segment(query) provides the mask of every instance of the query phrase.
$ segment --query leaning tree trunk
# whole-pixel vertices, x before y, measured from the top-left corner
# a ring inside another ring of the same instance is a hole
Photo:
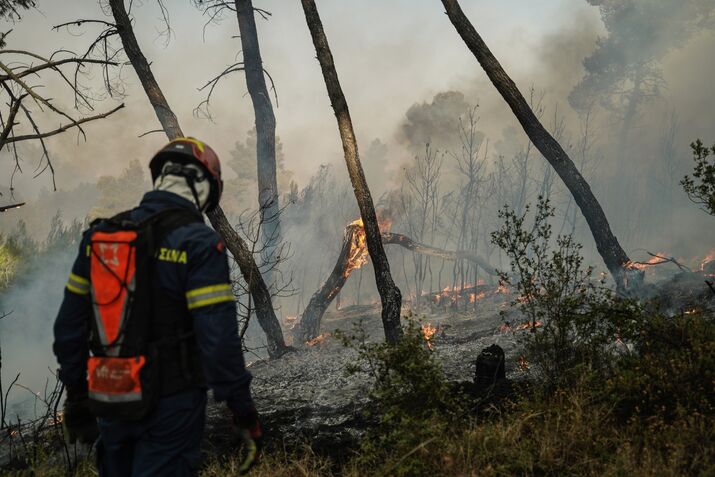
[[[357,144],[347,103],[340,85],[333,58],[314,0],[302,0],[302,4],[312,39],[322,71],[330,100],[336,116],[348,171],[365,228],[368,251],[374,265],[376,284],[381,298],[382,308],[382,318],[386,340],[390,343],[396,343],[402,336],[402,330],[400,325],[401,295],[391,276],[389,265],[382,243],[374,206],[359,157]]]
[[[257,138],[257,164],[258,196],[261,218],[263,242],[262,260],[268,265],[265,280],[271,285],[271,271],[276,262],[276,250],[280,237],[279,202],[277,180],[275,129],[276,122],[265,78],[258,40],[252,0],[235,0],[235,4],[244,59],[244,69],[248,91],[254,107]]]
[[[279,357],[287,351],[281,329],[272,306],[270,294],[250,251],[245,242],[230,225],[222,209],[218,207],[208,215],[213,227],[221,234],[234,258],[237,262],[256,305],[256,313],[259,323],[267,336],[269,357]],[[140,48],[134,34],[130,19],[126,11],[123,0],[110,0],[110,5],[125,52],[135,70],[146,93],[166,134],[170,140],[183,136],[178,120],[169,105],[152,73],[149,63]]]
[[[630,288],[636,288],[642,281],[644,275],[640,272],[629,268],[631,261],[612,232],[604,212],[587,183],[570,158],[560,145],[546,130],[535,115],[513,81],[507,74],[463,12],[457,0],[442,0],[448,16],[457,31],[483,68],[494,85],[510,107],[531,141],[556,171],[573,196],[588,224],[593,235],[598,250],[614,279],[619,290],[624,291]]]
[[[332,302],[339,294],[353,270],[357,268],[350,259],[360,255],[356,248],[356,234],[364,233],[362,227],[352,223],[345,230],[341,250],[333,270],[325,281],[312,296],[301,317],[300,321],[294,329],[295,342],[307,342],[319,336],[322,317]],[[490,274],[498,276],[495,267],[491,266],[488,261],[475,252],[467,251],[449,251],[422,244],[403,234],[384,232],[381,236],[382,243],[399,245],[418,254],[438,257],[448,261],[465,260],[470,261]]]
[[[347,280],[350,274],[348,263],[356,242],[355,235],[362,232],[358,225],[351,225],[346,228],[340,253],[332,272],[321,286],[312,296],[301,317],[300,321],[297,325],[298,336],[302,342],[310,341],[319,335],[322,317],[327,309],[340,292]]]

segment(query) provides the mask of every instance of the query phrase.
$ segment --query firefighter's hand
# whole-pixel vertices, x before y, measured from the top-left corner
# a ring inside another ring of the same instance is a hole
[[[239,467],[239,475],[247,474],[253,466],[257,464],[261,459],[263,447],[263,437],[259,417],[257,411],[253,407],[247,412],[241,413],[233,412],[233,417],[232,422],[234,429],[244,443],[245,450],[245,454]]]
[[[66,400],[64,405],[63,424],[63,429],[66,441],[71,444],[73,444],[78,441],[85,444],[92,444],[99,436],[99,431],[96,418],[89,412],[89,404],[87,396],[80,397]]]

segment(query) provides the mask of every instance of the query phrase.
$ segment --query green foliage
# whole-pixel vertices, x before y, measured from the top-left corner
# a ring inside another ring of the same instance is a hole
[[[703,209],[711,215],[715,215],[715,160],[715,144],[709,148],[704,146],[701,140],[697,139],[691,146],[693,153],[693,159],[695,164],[692,177],[687,175],[682,179],[680,183],[691,201],[703,207]]]
[[[712,389],[715,382],[715,323],[712,316],[697,313],[688,315],[683,314],[671,318],[652,316],[642,322],[642,327],[631,341],[634,352],[621,357],[613,374],[606,379],[605,393],[622,417],[639,416],[649,418],[656,416],[664,419],[671,420],[695,414],[712,417],[715,412],[715,394]]]
[[[519,297],[513,304],[520,309],[533,325],[532,332],[523,337],[524,353],[528,362],[540,373],[547,391],[566,386],[586,370],[604,373],[612,366],[615,337],[630,338],[640,327],[640,311],[634,303],[617,299],[611,290],[606,288],[602,281],[594,281],[591,267],[584,268],[580,244],[574,243],[572,236],[559,236],[553,241],[550,220],[555,214],[548,201],[540,197],[532,224],[528,227],[525,222],[531,206],[526,205],[524,214],[518,215],[506,207],[498,213],[504,221],[502,227],[492,234],[492,241],[506,253],[511,263],[511,273],[500,272],[501,282],[517,290]]]
[[[424,449],[440,435],[448,431],[452,419],[459,414],[459,401],[450,388],[440,364],[427,346],[419,324],[413,319],[408,319],[404,329],[404,338],[396,344],[380,343],[369,343],[364,329],[359,324],[351,334],[336,333],[344,344],[358,350],[358,360],[347,369],[348,373],[367,372],[373,380],[369,395],[372,403],[367,412],[367,417],[377,423],[361,442],[361,453],[355,463],[360,467],[380,469],[392,475],[429,475],[430,466],[425,464],[421,459],[406,458],[417,450]],[[389,456],[396,457],[387,467],[383,466]]]
[[[18,257],[14,251],[5,243],[0,240],[0,290],[5,289],[11,282],[16,272],[18,264]]]

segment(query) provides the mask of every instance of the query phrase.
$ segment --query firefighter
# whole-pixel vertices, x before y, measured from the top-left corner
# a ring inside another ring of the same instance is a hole
[[[65,289],[64,299],[55,322],[53,349],[59,364],[59,377],[65,387],[64,426],[68,442],[93,443],[98,437],[97,458],[100,476],[174,476],[197,475],[200,457],[199,447],[204,427],[208,388],[212,388],[216,401],[225,401],[232,415],[232,423],[249,445],[244,471],[260,457],[262,435],[257,413],[250,394],[251,374],[245,369],[224,242],[215,231],[203,223],[202,213],[217,207],[223,187],[219,159],[209,146],[193,138],[180,138],[170,142],[154,156],[150,163],[153,190],[145,194],[139,206],[117,217],[113,234],[124,223],[143,223],[165,211],[182,212],[192,220],[174,221],[156,245],[150,273],[138,262],[125,270],[136,273],[129,284],[120,280],[120,289],[106,279],[126,257],[119,255],[137,242],[109,243],[96,238],[107,236],[107,222],[95,223],[85,232]],[[152,287],[145,295],[152,297],[152,316],[124,315],[129,303],[137,311],[143,288]],[[154,352],[127,358],[129,336],[140,336]],[[107,293],[115,295],[114,301],[101,301]],[[112,307],[122,309],[112,316]],[[143,275],[152,275],[151,284]],[[157,396],[153,402],[148,401],[153,393]],[[145,376],[151,367],[155,374]],[[125,305],[115,307],[117,300]]]

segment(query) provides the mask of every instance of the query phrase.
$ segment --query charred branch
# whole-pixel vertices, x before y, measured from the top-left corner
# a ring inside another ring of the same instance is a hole
[[[383,244],[396,244],[416,253],[440,258],[449,261],[465,260],[474,263],[487,273],[493,276],[497,276],[496,267],[490,265],[488,261],[480,255],[472,251],[450,251],[437,248],[417,242],[405,235],[396,233],[382,233],[382,240]]]
[[[359,157],[357,143],[347,103],[341,87],[330,48],[314,0],[302,0],[302,5],[330,100],[336,117],[349,175],[365,228],[368,252],[373,262],[377,288],[381,298],[382,310],[382,319],[386,340],[391,343],[397,342],[402,336],[400,318],[402,297],[400,291],[394,283],[382,242],[378,223],[372,198]]]
[[[300,322],[296,329],[297,338],[302,342],[310,341],[319,335],[322,317],[332,302],[339,294],[353,270],[357,269],[364,263],[360,248],[364,242],[364,228],[358,223],[353,223],[346,227],[339,255],[331,273],[321,286],[312,296],[304,311]],[[467,260],[476,264],[492,275],[497,275],[495,268],[489,264],[486,260],[474,252],[464,251],[447,251],[416,242],[406,235],[394,233],[385,232],[381,234],[382,244],[396,244],[416,253],[437,257],[448,261],[461,260]]]

